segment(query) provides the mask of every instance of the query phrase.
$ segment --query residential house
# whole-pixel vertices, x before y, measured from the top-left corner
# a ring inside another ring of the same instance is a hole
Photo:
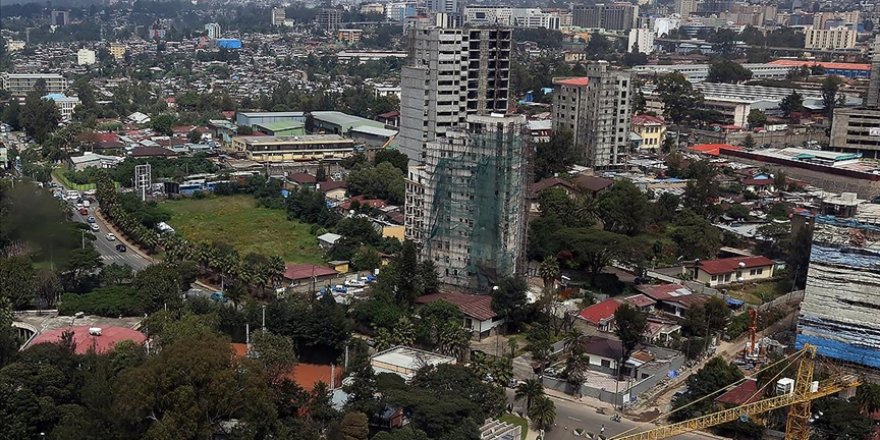
[[[655,355],[649,351],[638,349],[633,352],[623,365],[619,364],[625,353],[623,345],[619,340],[607,337],[592,335],[581,339],[582,349],[587,358],[589,369],[611,375],[620,374],[635,378],[639,378],[639,368],[655,359]]]
[[[317,237],[320,246],[325,250],[329,250],[336,242],[342,238],[342,236],[337,234],[331,233],[328,232]]]
[[[497,332],[499,327],[504,324],[503,318],[499,318],[491,307],[492,299],[491,295],[477,295],[449,292],[442,292],[423,296],[416,298],[416,304],[424,305],[441,300],[448,302],[456,306],[464,315],[464,320],[463,325],[472,332],[473,336],[479,339],[491,335],[493,331]]]
[[[633,117],[631,123],[632,131],[640,137],[640,142],[638,146],[641,149],[659,151],[666,136],[667,127],[663,118],[655,116],[641,114]]]
[[[611,188],[614,183],[614,180],[600,177],[582,174],[572,179],[571,181],[582,193],[591,197],[595,198]]]
[[[418,370],[426,366],[433,366],[447,364],[457,364],[456,358],[428,351],[405,346],[396,346],[380,352],[370,357],[370,364],[375,374],[386,373],[395,374],[403,378],[404,380],[409,381],[414,377]]]
[[[136,147],[129,151],[128,155],[134,158],[138,158],[161,157],[167,158],[177,156],[174,152],[166,148],[158,146],[147,146],[143,147]]]
[[[123,157],[102,155],[89,152],[85,152],[82,156],[70,156],[67,161],[68,168],[76,171],[80,171],[90,167],[105,168],[112,168],[123,161]]]
[[[776,190],[774,183],[774,179],[768,175],[759,175],[754,177],[744,179],[740,182],[744,190],[760,195],[770,194],[775,192]]]
[[[283,276],[292,286],[298,285],[307,282],[315,282],[315,284],[330,280],[339,275],[336,271],[328,267],[309,264],[287,264]]]
[[[282,374],[282,379],[288,379],[297,384],[305,391],[311,392],[319,382],[323,383],[332,389],[342,386],[343,369],[332,365],[323,364],[313,364],[298,362],[286,372]],[[234,358],[238,359],[258,357],[259,355],[250,345],[241,343],[232,343],[231,346]]]
[[[536,213],[540,212],[540,206],[539,199],[540,195],[543,191],[555,188],[561,189],[563,191],[571,197],[573,197],[580,191],[573,184],[566,180],[556,177],[551,177],[540,180],[531,185],[528,202],[529,204],[529,209],[531,213]]]
[[[643,294],[636,294],[624,298],[623,301],[628,304],[645,313],[652,313],[656,304],[656,301],[649,297]]]
[[[696,295],[688,288],[679,284],[664,284],[660,285],[637,285],[635,289],[656,302],[655,310],[679,317],[683,317],[686,311],[696,304],[701,304],[709,298],[703,295]]]
[[[347,182],[343,181],[325,181],[323,182],[317,182],[316,187],[317,191],[324,193],[326,199],[339,202],[345,199],[347,192]]]
[[[310,174],[303,172],[289,172],[286,177],[285,186],[294,189],[305,188],[314,190],[317,184],[316,177]]]
[[[773,277],[775,262],[764,256],[755,256],[751,257],[736,257],[712,260],[697,261],[692,268],[683,268],[683,273],[690,270],[695,280],[711,287],[741,282],[749,282],[765,280]]]
[[[613,332],[615,327],[614,314],[621,304],[620,302],[612,298],[610,298],[592,305],[582,310],[578,315],[579,318],[584,320],[595,327],[600,331],[607,332]]]

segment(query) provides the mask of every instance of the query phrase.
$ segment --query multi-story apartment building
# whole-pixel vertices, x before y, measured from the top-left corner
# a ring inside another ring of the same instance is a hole
[[[654,50],[655,35],[653,30],[646,27],[639,28],[630,29],[628,37],[628,43],[627,50],[630,52],[636,52],[648,54],[652,53]]]
[[[697,10],[697,0],[675,0],[674,7],[674,11],[678,14],[684,19],[695,13]]]
[[[234,152],[244,153],[248,159],[258,162],[271,162],[340,159],[350,156],[354,151],[355,145],[353,140],[334,134],[322,134],[318,135],[284,136],[240,136],[232,139],[231,147]]]
[[[53,101],[61,114],[63,120],[68,120],[72,117],[76,107],[81,103],[80,99],[76,97],[69,97],[59,93],[50,93],[42,98]]]
[[[464,8],[463,14],[464,22],[468,24],[477,26],[490,25],[506,26],[526,28],[541,28],[558,30],[562,25],[563,19],[561,14],[557,11],[546,11],[539,8],[516,8],[505,6],[469,5]]]
[[[455,14],[459,13],[459,4],[458,0],[427,0],[425,4],[429,11],[444,13]]]
[[[336,33],[336,37],[337,41],[350,45],[356,44],[361,41],[363,33],[363,29],[339,29]]]
[[[829,149],[836,151],[860,153],[863,157],[880,159],[880,108],[859,107],[861,108],[836,108],[833,115],[829,145]]]
[[[96,55],[95,51],[88,49],[83,48],[78,50],[77,55],[77,65],[92,65],[96,63]]]
[[[124,58],[127,51],[127,47],[123,44],[119,43],[111,43],[109,50],[114,59],[119,60]]]
[[[318,15],[318,24],[321,29],[327,32],[334,32],[340,28],[341,17],[341,13],[339,9],[329,8],[322,8]]]
[[[523,266],[526,231],[526,186],[529,179],[530,141],[525,116],[490,116],[468,115],[465,126],[452,127],[443,137],[429,143],[425,163],[410,168],[406,192],[406,235],[421,245],[421,258],[434,261],[442,282],[467,288],[485,291],[500,279],[520,272]]]
[[[214,40],[221,38],[221,26],[217,23],[207,23],[204,27],[208,38]]]
[[[581,5],[572,6],[572,25],[584,28],[599,28],[608,30],[627,31],[632,28],[636,27],[638,14],[638,6],[628,3],[613,3],[609,4]]]
[[[33,91],[39,80],[44,80],[47,93],[63,93],[68,87],[68,80],[60,74],[45,74],[39,73],[35,74],[27,73],[23,74],[13,73],[4,73],[0,79],[2,79],[2,88],[9,92],[13,96],[24,96]]]
[[[283,26],[286,18],[286,12],[285,8],[281,7],[274,7],[271,12],[271,26]]]
[[[610,68],[606,61],[588,64],[588,76],[575,78],[558,78],[553,81],[555,86],[553,108],[554,131],[567,130],[572,133],[575,147],[581,156],[581,162],[588,166],[600,168],[617,166],[624,162],[628,151],[630,129],[631,109],[630,101],[633,89],[631,73]]]
[[[821,29],[810,27],[805,30],[805,49],[819,49],[823,50],[836,49],[851,49],[855,48],[856,44],[857,31],[846,27],[838,27],[831,29]]]
[[[401,150],[413,161],[421,162],[425,161],[427,144],[444,136],[447,130],[464,124],[467,115],[474,114],[506,113],[508,105],[511,32],[508,28],[443,28],[423,22],[416,22],[409,32],[409,65],[402,68],[401,76],[401,116],[399,141]]]

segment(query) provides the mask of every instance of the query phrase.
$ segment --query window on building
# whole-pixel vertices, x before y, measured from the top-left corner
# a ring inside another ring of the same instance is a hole
[[[601,360],[601,366],[607,368],[611,368],[611,361],[606,359],[602,359],[604,360]]]

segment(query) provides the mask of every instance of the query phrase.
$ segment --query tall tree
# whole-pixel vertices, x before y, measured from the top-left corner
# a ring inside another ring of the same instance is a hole
[[[752,78],[752,72],[738,63],[730,60],[720,60],[710,64],[708,75],[706,81],[716,83],[728,83],[735,84],[747,81]]]
[[[356,412],[349,412],[344,415],[340,423],[340,432],[341,430],[343,440],[367,440],[369,435],[369,428],[367,415],[361,412],[354,411]]]
[[[253,344],[252,349],[256,355],[257,362],[261,364],[269,379],[268,383],[273,386],[278,385],[284,376],[291,372],[297,360],[292,339],[282,335],[277,335],[265,330],[260,331],[252,334]]]
[[[779,105],[780,110],[782,111],[784,116],[788,118],[792,117],[794,113],[798,113],[803,111],[803,97],[796,91],[792,91],[792,93],[784,98],[782,100]]]
[[[647,213],[649,208],[647,196],[643,193],[629,180],[621,180],[614,184],[612,188],[600,196],[596,205],[597,213],[603,224],[604,229],[611,232],[621,233],[633,236],[643,231],[647,217]]]
[[[556,418],[556,412],[555,405],[552,400],[545,396],[541,396],[535,400],[528,412],[529,417],[532,422],[534,428],[541,431],[548,431],[552,429]]]
[[[515,400],[526,400],[526,413],[530,410],[534,401],[544,396],[544,389],[540,379],[527,379],[518,385],[515,391]]]
[[[28,135],[33,137],[36,142],[41,144],[45,142],[51,133],[56,130],[61,119],[61,115],[59,110],[53,101],[43,98],[45,94],[42,91],[36,90],[27,94],[24,105],[20,108],[19,119],[22,127]]]
[[[838,102],[838,93],[843,82],[841,78],[835,75],[827,75],[823,81],[821,87],[824,110],[827,118],[832,118],[834,110]]]
[[[498,316],[500,318],[504,319],[509,328],[515,328],[520,324],[527,314],[527,300],[526,293],[528,286],[523,278],[515,277],[508,277],[501,280],[498,284],[492,291],[492,308]]]
[[[638,344],[642,341],[647,325],[647,317],[645,313],[628,304],[623,304],[614,312],[615,324],[615,334],[620,340],[623,347],[622,359],[619,360],[621,365],[628,359]]]
[[[537,144],[534,160],[535,179],[540,180],[544,178],[551,177],[556,174],[567,172],[571,166],[578,158],[578,154],[575,147],[572,132],[566,127],[562,126],[552,134],[549,141]]]
[[[679,71],[671,74],[665,75],[658,81],[656,89],[664,105],[664,115],[667,119],[676,124],[687,122],[690,118],[694,109],[699,108],[703,100],[702,93],[698,90],[694,89],[691,83]]]

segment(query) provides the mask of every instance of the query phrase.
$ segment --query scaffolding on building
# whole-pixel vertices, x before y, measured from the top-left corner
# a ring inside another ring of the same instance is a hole
[[[524,255],[526,203],[524,194],[528,178],[529,143],[523,131],[524,125],[516,123],[504,124],[482,124],[480,129],[447,137],[445,142],[451,149],[439,154],[428,184],[433,194],[424,245],[427,258],[439,258],[440,277],[448,283],[480,290],[485,290],[501,278],[521,271]]]

